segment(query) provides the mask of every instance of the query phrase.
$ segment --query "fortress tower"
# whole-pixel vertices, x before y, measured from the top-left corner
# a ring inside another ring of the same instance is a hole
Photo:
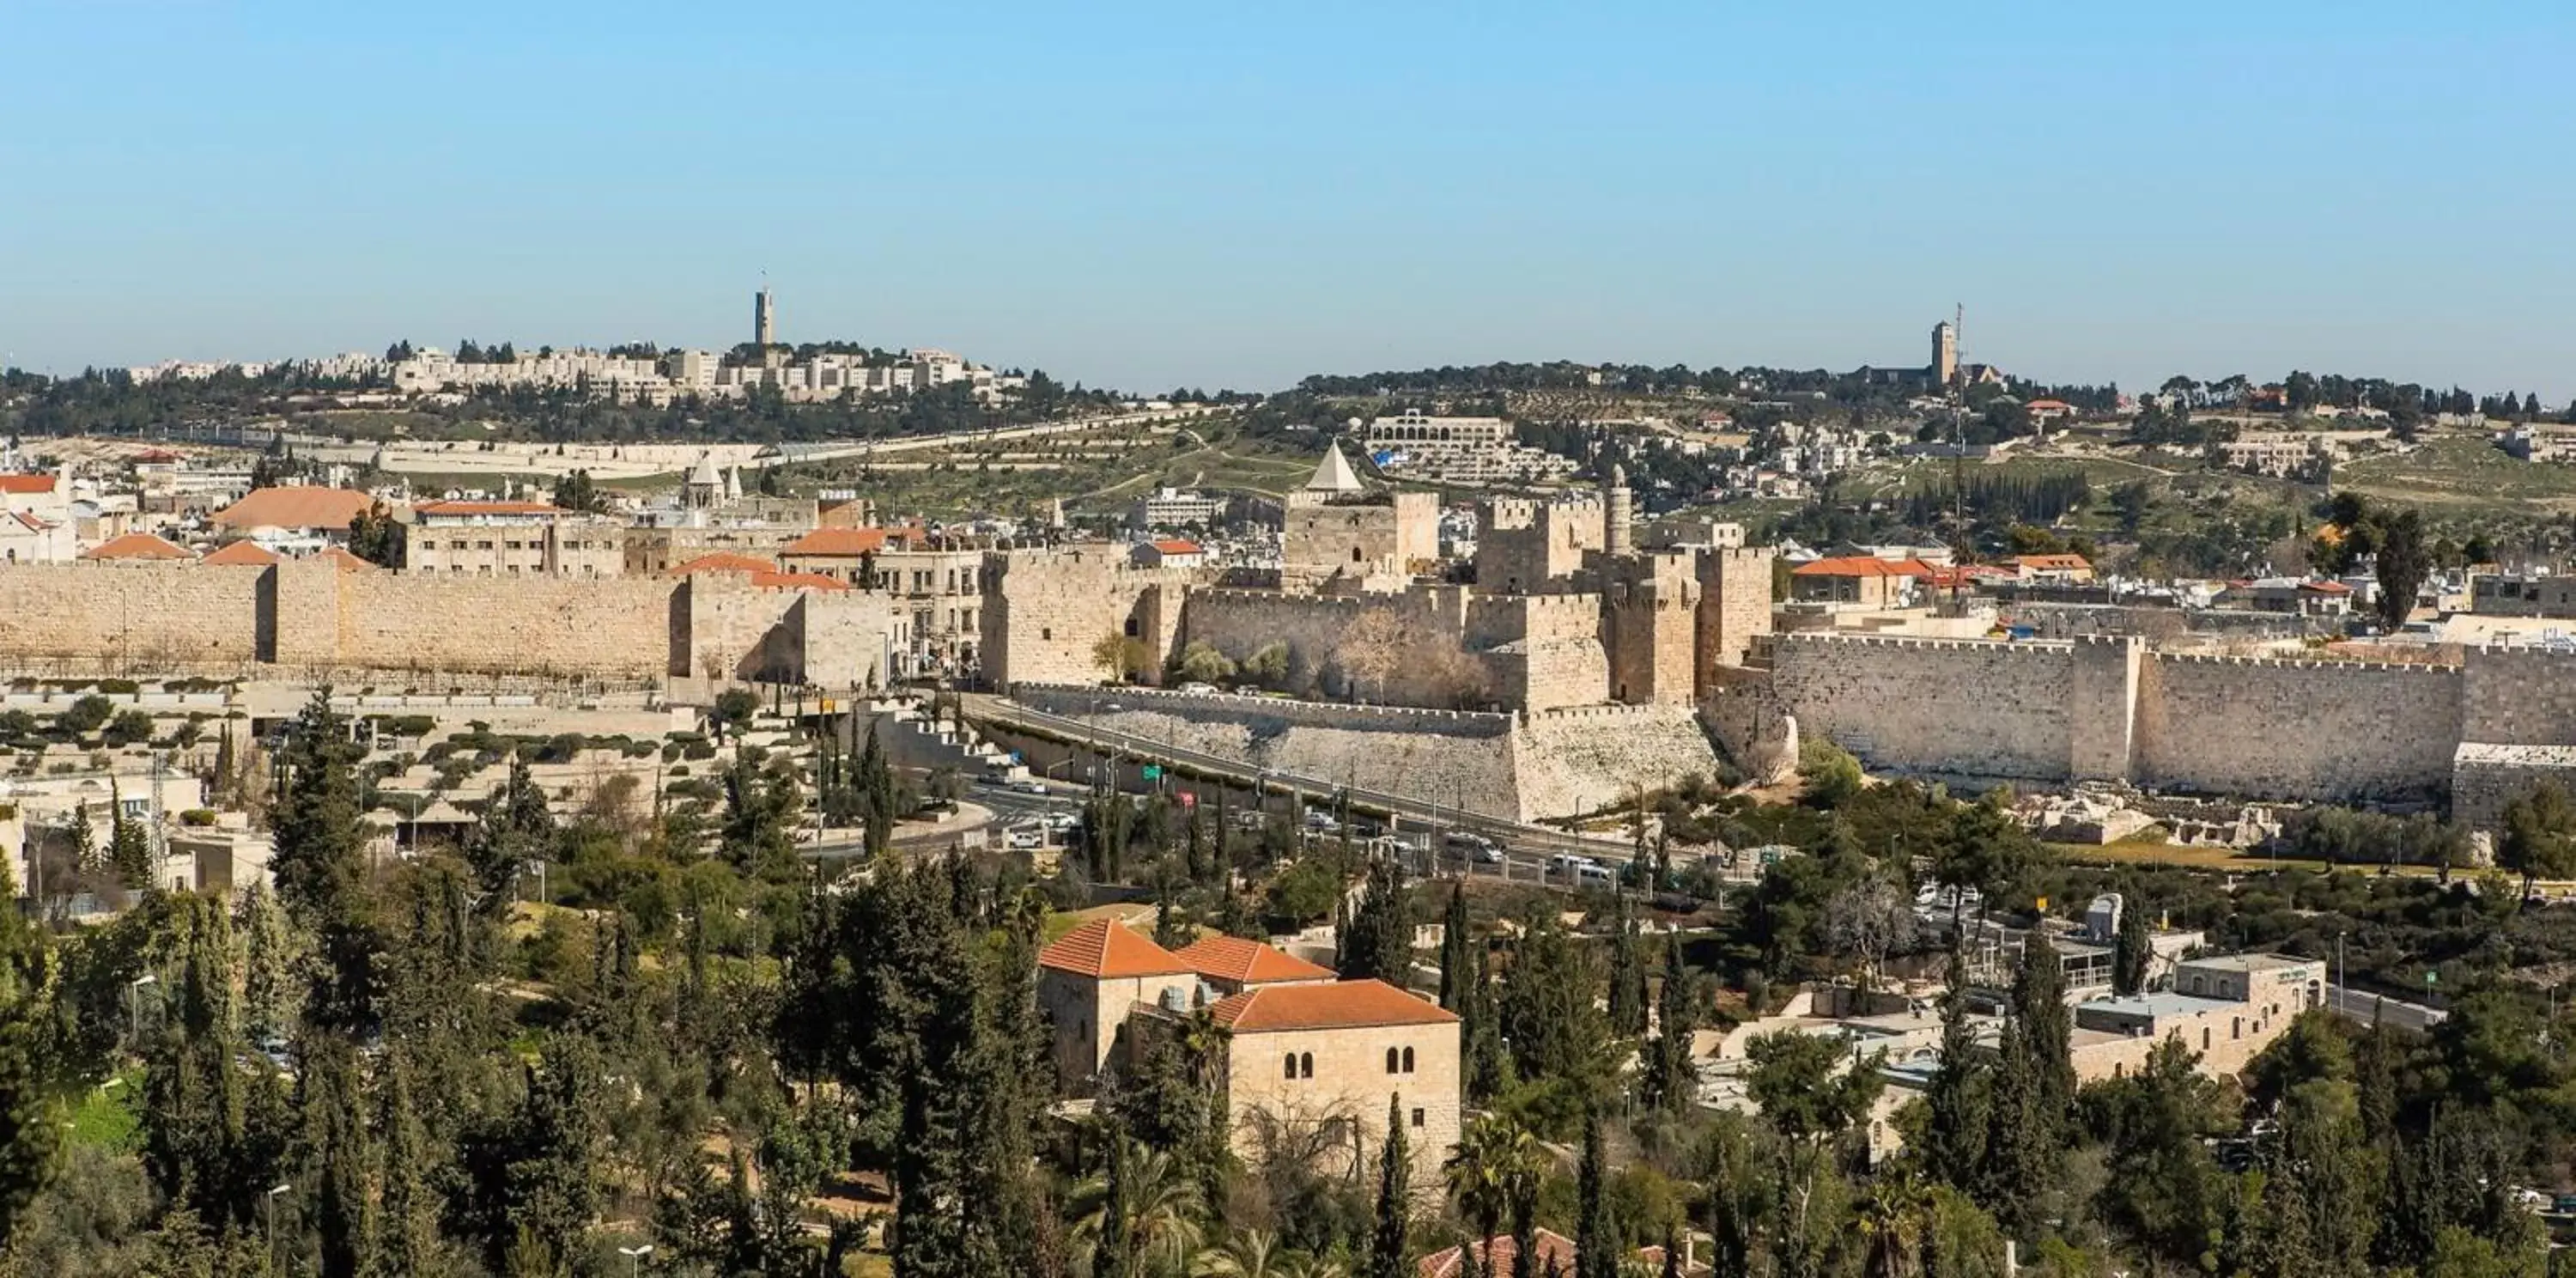
[[[1631,494],[1623,467],[1614,464],[1605,488],[1605,548],[1610,555],[1625,555],[1633,549],[1632,503]]]
[[[765,347],[775,343],[775,316],[773,295],[765,284],[755,295],[755,342]]]
[[[1932,356],[1929,370],[1935,389],[1948,388],[1956,382],[1959,371],[1958,335],[1956,327],[1948,320],[1936,324],[1932,332]]]

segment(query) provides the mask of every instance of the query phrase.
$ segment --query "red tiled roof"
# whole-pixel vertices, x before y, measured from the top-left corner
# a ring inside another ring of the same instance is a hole
[[[700,572],[739,572],[752,573],[775,572],[778,566],[772,561],[751,556],[728,552],[718,552],[700,556],[669,569],[669,575],[684,576]]]
[[[1512,1274],[1518,1252],[1518,1242],[1509,1235],[1498,1235],[1474,1247],[1475,1264],[1461,1269],[1461,1247],[1454,1246],[1421,1258],[1417,1266],[1417,1278],[1479,1278],[1483,1273]],[[1545,1275],[1560,1269],[1565,1273],[1573,1273],[1578,1248],[1575,1240],[1541,1227],[1533,1232],[1533,1272]],[[1635,1255],[1652,1272],[1661,1274],[1665,1251],[1659,1245],[1637,1248]],[[1712,1272],[1704,1265],[1688,1268],[1685,1272],[1695,1277]],[[1483,1264],[1490,1252],[1491,1266]]]
[[[220,548],[201,559],[202,564],[224,566],[267,566],[279,563],[279,556],[250,541],[236,541]]]
[[[1455,1023],[1461,1018],[1424,999],[1380,981],[1371,979],[1324,984],[1256,986],[1222,1000],[1211,1009],[1215,1020],[1237,1034],[1262,1032]]]
[[[343,548],[334,546],[326,548],[312,557],[313,561],[331,563],[343,571],[375,571],[379,566]]]
[[[2088,569],[2092,566],[2083,556],[2074,554],[2040,554],[2018,556],[2012,562],[2021,568],[2043,570],[2065,569],[2069,570]]]
[[[147,533],[130,533],[111,540],[82,554],[81,558],[96,560],[182,560],[196,558],[192,552],[163,538]]]
[[[1182,555],[1203,553],[1202,547],[1190,541],[1181,539],[1168,539],[1151,542],[1154,550],[1163,555]]]
[[[750,583],[757,588],[788,588],[845,591],[850,588],[847,583],[823,574],[768,570],[751,573]]]
[[[1087,922],[1040,952],[1039,966],[1096,978],[1117,978],[1188,974],[1193,970],[1178,957],[1122,925],[1105,918]]]
[[[370,508],[374,499],[366,493],[321,486],[291,485],[256,489],[212,517],[212,523],[221,528],[312,528],[345,531],[354,517]]]
[[[1237,937],[1209,933],[1176,953],[1177,957],[1203,976],[1247,986],[1271,983],[1332,980],[1335,974],[1332,970],[1285,953],[1269,945]]]
[[[2314,581],[2301,583],[2300,589],[2323,594],[2347,594],[2352,592],[2350,587],[2338,581]]]
[[[29,495],[53,493],[56,486],[56,476],[43,474],[0,474],[0,493]]]
[[[888,530],[880,527],[860,528],[825,527],[814,530],[781,550],[781,556],[856,556],[876,553],[883,550],[889,538]]]
[[[437,516],[514,515],[556,515],[572,513],[549,503],[524,501],[492,501],[438,500],[417,505],[414,509],[417,514]]]
[[[7,517],[30,531],[39,532],[58,526],[56,522],[43,519],[27,512],[13,511],[7,512]]]
[[[1888,560],[1868,555],[1854,555],[1818,559],[1793,570],[1792,576],[1879,577],[1932,577],[1936,570],[1918,559]]]

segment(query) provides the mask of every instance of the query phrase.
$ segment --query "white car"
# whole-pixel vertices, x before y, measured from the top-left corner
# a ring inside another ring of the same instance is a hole
[[[1216,686],[1202,682],[1186,682],[1177,686],[1176,691],[1183,694],[1196,695],[1219,695],[1219,690]]]
[[[1044,841],[1043,836],[1038,830],[1026,828],[1015,828],[1006,833],[1006,846],[1012,850],[1036,850],[1043,846]]]

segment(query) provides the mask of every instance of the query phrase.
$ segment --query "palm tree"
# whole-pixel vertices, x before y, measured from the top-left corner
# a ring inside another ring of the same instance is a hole
[[[1508,1115],[1488,1112],[1467,1126],[1445,1168],[1448,1187],[1460,1210],[1475,1224],[1479,1246],[1497,1235],[1507,1214],[1517,1219],[1523,1204],[1533,1204],[1553,1159],[1531,1131]],[[1493,1259],[1489,1248],[1482,1261],[1487,1278],[1493,1278]]]
[[[1907,1278],[1917,1270],[1932,1208],[1930,1192],[1911,1165],[1877,1178],[1863,1198],[1854,1224],[1865,1243],[1864,1274],[1869,1278]]]
[[[1079,1185],[1074,1200],[1076,1223],[1073,1233],[1076,1249],[1097,1264],[1106,1257],[1113,1272],[1099,1271],[1099,1278],[1144,1278],[1157,1270],[1183,1273],[1202,1236],[1199,1188],[1181,1173],[1171,1156],[1119,1135],[1109,1168]]]

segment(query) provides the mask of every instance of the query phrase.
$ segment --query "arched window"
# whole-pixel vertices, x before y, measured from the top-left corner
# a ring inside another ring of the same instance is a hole
[[[1292,1081],[1298,1079],[1298,1061],[1295,1053],[1288,1053],[1285,1060],[1285,1078]]]
[[[1311,1052],[1300,1054],[1300,1072],[1302,1078],[1309,1079],[1313,1078],[1313,1060]]]
[[[1397,1048],[1391,1047],[1386,1050],[1386,1073],[1395,1074],[1399,1072],[1399,1056]]]
[[[1407,1045],[1402,1052],[1402,1072],[1408,1074],[1415,1072],[1415,1049]]]

